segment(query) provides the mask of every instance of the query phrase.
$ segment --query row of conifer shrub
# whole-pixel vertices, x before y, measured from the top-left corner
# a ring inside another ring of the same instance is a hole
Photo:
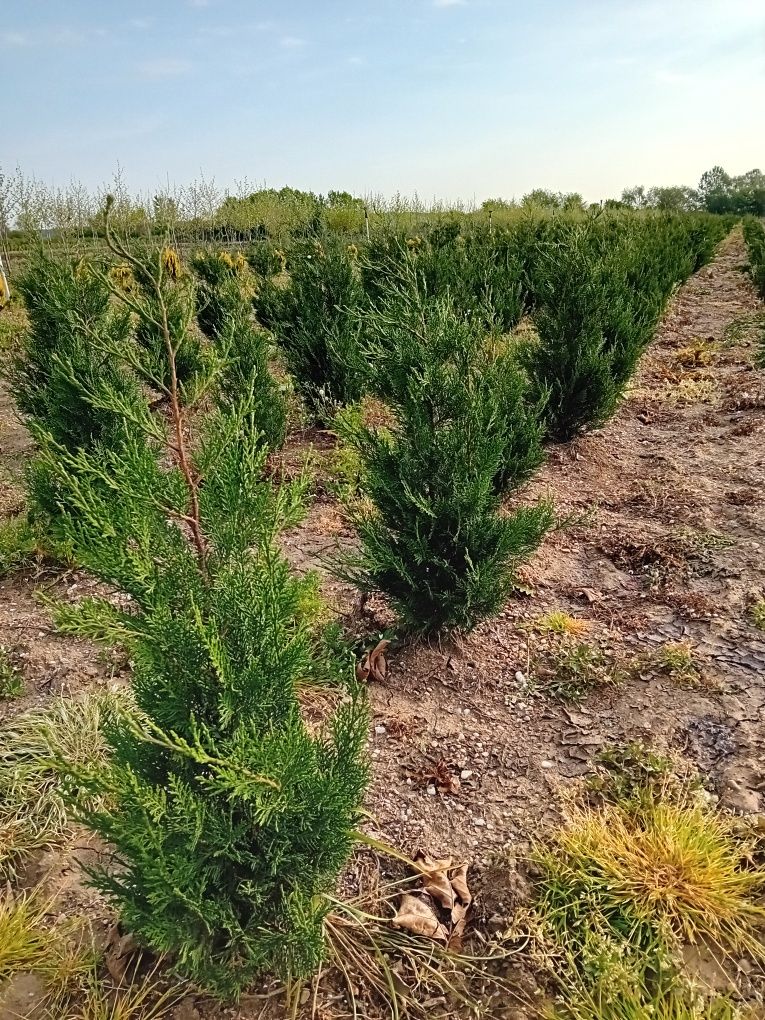
[[[361,457],[364,500],[350,509],[361,540],[358,552],[339,558],[334,569],[363,589],[385,592],[405,630],[428,633],[468,629],[501,607],[515,584],[515,571],[555,522],[550,503],[502,505],[540,466],[545,438],[567,438],[612,414],[673,286],[708,259],[725,226],[710,218],[605,218],[524,221],[515,232],[440,233],[426,239],[389,237],[364,251],[321,237],[249,262],[226,253],[202,252],[185,266],[172,249],[135,248],[110,235],[112,261],[69,263],[38,254],[22,285],[31,325],[12,368],[13,389],[39,447],[29,473],[31,514],[45,541],[121,592],[120,608],[99,598],[58,610],[59,624],[69,631],[126,647],[133,663],[134,708],[108,720],[109,764],[69,775],[71,796],[82,818],[113,846],[119,867],[98,872],[94,880],[116,902],[127,928],[150,947],[170,954],[180,972],[221,995],[236,995],[266,969],[294,978],[310,972],[321,958],[326,897],[351,847],[366,778],[363,747],[368,719],[348,654],[315,620],[312,582],[294,577],[278,548],[278,533],[300,517],[304,483],[275,484],[265,459],[285,438],[285,402],[270,369],[272,335],[312,412],[321,419],[371,393],[388,407],[386,426],[366,427],[361,416],[345,416],[344,435]],[[305,683],[332,683],[340,705],[319,734],[304,723],[297,693]],[[526,315],[532,328],[513,332]]]
[[[753,216],[747,216],[743,222],[743,230],[751,273],[754,282],[760,296],[765,300],[765,225],[762,220]]]
[[[562,442],[606,421],[616,410],[673,288],[707,261],[730,224],[714,216],[602,216],[527,218],[508,231],[474,231],[463,237],[454,228],[440,227],[427,238],[377,237],[362,250],[325,237],[286,251],[279,275],[263,278],[255,298],[256,315],[273,333],[299,386],[317,418],[331,418],[333,408],[372,393],[387,405],[394,419],[388,428],[345,427],[345,436],[360,454],[367,502],[353,512],[361,550],[339,562],[340,573],[363,589],[384,591],[407,629],[426,633],[470,628],[499,607],[513,588],[516,566],[532,552],[554,520],[548,504],[502,511],[503,497],[529,478],[542,461],[544,440]],[[514,332],[525,316],[530,327]]]

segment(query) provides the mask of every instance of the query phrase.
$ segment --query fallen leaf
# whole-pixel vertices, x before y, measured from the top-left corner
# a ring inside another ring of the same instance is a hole
[[[387,661],[384,654],[391,642],[386,639],[381,639],[372,651],[366,653],[356,668],[356,677],[361,681],[365,681],[371,678],[379,682],[384,682],[388,672]]]
[[[469,890],[467,879],[468,864],[464,863],[453,870],[450,881],[455,893],[459,899],[465,906],[469,906],[472,901],[472,895]]]
[[[139,950],[139,946],[132,934],[128,933],[120,937],[118,925],[110,930],[108,947],[104,956],[104,961],[111,977],[118,985],[123,981],[130,959]]]
[[[458,952],[461,950],[464,933],[467,921],[467,913],[470,906],[457,903],[452,909],[451,916],[453,927],[448,940],[449,947]]]
[[[414,862],[416,869],[423,878],[424,890],[444,908],[451,910],[454,904],[454,891],[448,876],[448,872],[452,864],[452,858],[440,859],[432,859],[425,855],[418,855]]]
[[[472,902],[472,898],[467,881],[468,864],[464,863],[453,870],[450,880],[458,901],[454,903],[451,913],[452,929],[449,940],[449,945],[458,951],[461,949],[469,909]]]
[[[447,942],[448,934],[445,927],[441,924],[432,908],[423,900],[410,894],[403,894],[398,909],[391,922],[397,926],[414,934],[428,937],[437,941]]]

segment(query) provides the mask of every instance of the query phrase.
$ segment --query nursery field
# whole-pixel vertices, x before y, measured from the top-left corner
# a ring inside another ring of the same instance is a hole
[[[0,880],[0,1020],[186,1020],[470,1016],[596,1020],[765,1018],[765,323],[762,222],[632,215],[519,222],[511,231],[473,234],[448,224],[420,235],[347,244],[325,237],[177,254],[171,243],[154,251],[108,235],[108,262],[30,251],[0,321]]]

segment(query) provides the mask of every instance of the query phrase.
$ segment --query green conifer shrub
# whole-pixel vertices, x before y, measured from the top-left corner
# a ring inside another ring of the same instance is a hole
[[[252,300],[256,285],[242,256],[207,251],[197,253],[191,261],[199,282],[197,289],[197,319],[201,329],[213,344],[221,361],[219,380],[220,399],[235,404],[240,394],[252,384],[256,389],[257,423],[268,446],[273,450],[283,445],[286,429],[286,402],[269,368],[268,334],[253,321]]]
[[[367,776],[363,753],[368,715],[353,680],[352,663],[331,648],[317,649],[316,630],[305,609],[314,598],[312,581],[294,578],[276,545],[276,534],[300,514],[303,482],[276,488],[264,476],[265,449],[259,427],[257,381],[204,412],[221,366],[218,359],[203,359],[204,373],[184,395],[174,362],[191,324],[172,315],[173,286],[161,258],[136,258],[107,231],[107,237],[152,297],[117,292],[138,317],[155,317],[165,344],[166,365],[159,374],[139,358],[129,356],[130,365],[145,387],[143,416],[131,416],[115,392],[108,410],[127,427],[120,448],[97,442],[90,448],[68,449],[40,429],[40,460],[60,498],[53,529],[92,574],[129,596],[119,609],[106,600],[88,600],[59,614],[64,629],[124,645],[133,663],[134,708],[115,710],[104,727],[108,758],[90,767],[70,768],[71,796],[85,822],[114,848],[114,863],[92,870],[91,879],[118,907],[125,927],[143,944],[171,956],[179,972],[217,995],[235,997],[265,970],[293,979],[308,974],[321,960],[326,899],[349,852]],[[296,694],[298,684],[331,678],[343,688],[341,704],[322,729],[306,726]],[[125,359],[124,346],[108,350],[116,364]],[[155,385],[165,400],[160,408],[152,398]]]
[[[131,330],[130,314],[127,309],[112,306],[109,286],[85,263],[53,258],[41,248],[33,253],[17,285],[26,305],[29,325],[12,357],[9,375],[12,391],[20,411],[32,421],[43,424],[56,440],[71,450],[115,439],[114,433],[119,427],[110,411],[93,403],[84,396],[83,389],[108,389],[128,402],[136,402],[137,390],[134,380],[121,366],[105,358],[101,349],[91,338],[98,337],[111,347],[122,348],[128,343]]]
[[[463,237],[456,223],[447,223],[436,227],[426,238],[408,238],[394,234],[383,234],[373,240],[366,250],[361,269],[362,282],[370,301],[377,302],[384,299],[391,273],[400,274],[409,263],[416,268],[419,285],[427,296],[435,298],[449,296],[458,313],[480,317],[487,327],[506,334],[517,324],[524,310],[523,267],[508,232],[496,236],[485,230],[475,229]]]
[[[329,237],[299,242],[290,252],[290,278],[287,287],[274,280],[264,280],[255,298],[255,307],[259,320],[272,331],[284,354],[287,366],[310,411],[320,420],[330,418],[335,407],[355,403],[363,395],[365,370],[360,323],[357,313],[364,303],[364,293],[353,254],[337,241]]]
[[[428,299],[413,265],[366,316],[375,389],[387,401],[396,418],[392,429],[355,428],[349,437],[359,450],[369,508],[351,509],[361,544],[360,553],[347,555],[336,563],[337,571],[364,591],[379,590],[386,594],[405,628],[418,633],[435,633],[451,629],[466,630],[499,609],[513,589],[515,567],[532,553],[553,521],[552,507],[547,502],[501,514],[498,481],[504,471],[509,479],[527,474],[538,453],[539,431],[532,417],[502,405],[517,398],[522,391],[509,365],[492,356],[481,322],[458,314],[447,297]],[[508,436],[507,430],[515,412],[524,430],[523,438]]]
[[[597,216],[578,222],[559,221],[546,228],[546,238],[538,244],[533,267],[534,323],[538,337],[523,348],[523,359],[540,400],[546,393],[547,434],[554,441],[567,441],[584,429],[604,423],[615,411],[650,339],[673,288],[692,273],[700,261],[709,259],[722,229],[684,216]]]
[[[765,300],[765,227],[761,219],[750,216],[744,219],[743,224],[744,239],[746,244],[752,278],[761,297]]]

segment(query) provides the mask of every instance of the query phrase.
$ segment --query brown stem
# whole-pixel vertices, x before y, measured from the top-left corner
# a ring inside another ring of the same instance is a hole
[[[178,389],[174,355],[167,325],[167,318],[163,303],[163,330],[170,368],[170,398],[171,412],[174,424],[176,440],[175,444],[180,468],[185,478],[189,493],[190,511],[188,522],[196,549],[199,568],[205,578],[207,577],[207,553],[201,526],[197,487],[197,483],[188,460],[183,429],[183,414],[178,398]]]
[[[208,576],[207,549],[201,525],[197,485],[188,457],[184,432],[183,410],[180,403],[176,364],[176,349],[173,345],[169,324],[168,312],[161,286],[161,279],[150,276],[158,302],[161,315],[159,323],[162,332],[170,374],[169,397],[175,435],[174,449],[177,455],[178,464],[186,482],[190,504],[190,513],[187,518],[196,552],[199,569],[206,580]],[[108,209],[106,219],[106,240],[113,251],[138,266],[140,262],[125,247],[115,241],[110,228]]]

